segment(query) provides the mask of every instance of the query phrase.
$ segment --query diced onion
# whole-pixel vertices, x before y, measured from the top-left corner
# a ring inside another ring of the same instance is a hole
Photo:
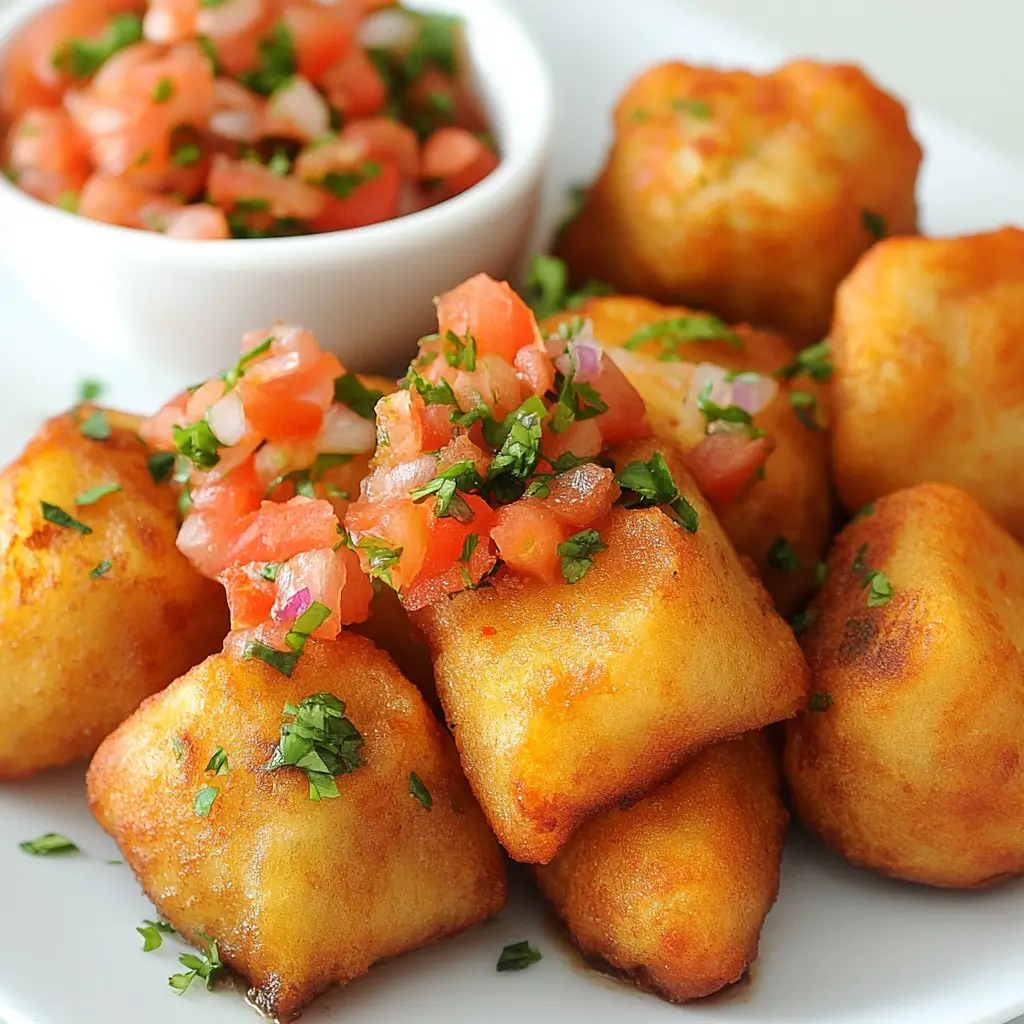
[[[334,404],[325,413],[320,432],[316,440],[316,447],[319,452],[354,454],[373,452],[376,444],[375,422],[360,416],[344,405]]]
[[[259,120],[252,112],[239,110],[224,110],[213,113],[208,122],[208,127],[213,134],[232,141],[247,143],[255,143],[261,136]]]
[[[404,11],[388,9],[376,12],[362,21],[357,34],[357,42],[365,49],[373,48],[386,49],[401,48],[411,46],[416,36],[417,28],[413,19]]]
[[[236,390],[231,390],[213,405],[206,414],[207,421],[215,436],[226,446],[233,446],[242,440],[250,429],[245,417],[243,407]]]
[[[599,375],[603,350],[600,344],[594,339],[590,322],[589,320],[574,340],[569,341],[564,352],[555,361],[556,368],[565,375],[572,373],[574,380],[582,383],[592,381]]]
[[[196,30],[199,35],[205,35],[215,39],[221,39],[238,35],[253,26],[263,15],[263,0],[229,0],[216,7],[205,7],[201,6],[196,16]]]
[[[779,386],[773,378],[762,374],[745,374],[742,379],[736,379],[732,381],[732,404],[744,409],[753,416],[759,413],[771,403],[779,392]]]
[[[176,41],[176,35],[174,19],[171,12],[165,8],[150,7],[143,19],[143,36],[148,41],[159,44],[167,44]]]
[[[292,594],[282,603],[280,593],[272,611],[272,618],[278,622],[292,622],[305,612],[310,606],[313,601],[308,587],[304,587]]]
[[[397,463],[390,467],[378,469],[364,480],[361,486],[361,498],[368,501],[382,501],[390,498],[406,496],[410,491],[429,482],[437,472],[437,459],[431,456],[423,456],[409,461]]]
[[[279,122],[292,127],[296,134],[305,140],[310,141],[326,133],[330,127],[330,111],[324,98],[306,78],[297,74],[272,94],[267,102],[267,113],[271,129]]]

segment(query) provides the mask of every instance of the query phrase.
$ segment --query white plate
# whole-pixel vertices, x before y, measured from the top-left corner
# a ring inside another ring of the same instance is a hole
[[[583,969],[520,874],[511,905],[499,918],[455,940],[374,968],[369,977],[320,998],[302,1020],[315,1024],[416,1020],[459,1022],[585,1021],[594,1024],[655,1024],[662,1021],[779,1024],[1001,1024],[1024,1008],[1024,884],[1010,885],[990,894],[945,893],[887,881],[853,869],[805,837],[796,836],[787,848],[780,899],[767,920],[751,984],[702,1004],[676,1008]],[[178,999],[165,984],[181,948],[173,938],[158,951],[142,955],[135,926],[154,912],[124,867],[105,863],[118,855],[84,808],[81,768],[0,789],[0,1014],[10,1024],[250,1024],[255,1019],[237,991],[194,991]],[[561,119],[557,164],[547,209],[554,216],[566,184],[591,174],[607,141],[609,105],[631,75],[658,59],[673,56],[732,65],[767,66],[782,56],[692,12],[675,0],[513,0],[549,53],[559,89]],[[29,309],[8,282],[0,281],[0,457],[12,456],[42,418],[70,402],[77,379],[93,374],[110,382],[112,403],[150,409],[183,381],[156,379],[142,367],[105,361],[58,336],[42,310]],[[932,232],[961,232],[1024,219],[1024,170],[929,116],[914,118],[928,155],[922,186],[925,229]],[[50,860],[24,856],[16,842],[50,830],[65,831],[83,846],[84,855]],[[523,974],[497,974],[493,967],[502,945],[525,938],[540,946],[545,959]],[[60,282],[54,282],[53,303],[61,302]]]

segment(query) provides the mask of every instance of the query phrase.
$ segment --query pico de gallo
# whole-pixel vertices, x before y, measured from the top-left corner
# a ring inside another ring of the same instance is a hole
[[[175,397],[141,425],[140,436],[154,450],[149,467],[156,480],[172,478],[180,485],[182,522],[176,544],[201,574],[221,580],[226,589],[233,631],[250,631],[244,650],[289,673],[308,636],[334,638],[342,626],[365,620],[373,593],[372,581],[361,570],[358,557],[344,541],[341,520],[362,479],[375,443],[374,406],[382,394],[345,369],[334,355],[322,352],[313,334],[298,327],[281,325],[245,336],[241,358],[231,370]]]
[[[595,341],[589,322],[578,317],[545,337],[528,305],[507,285],[480,274],[437,299],[438,333],[424,338],[400,388],[377,405],[377,446],[373,469],[344,517],[349,541],[367,573],[397,590],[408,610],[419,609],[449,594],[478,587],[499,571],[558,584],[579,582],[604,548],[600,530],[613,505],[661,505],[687,529],[697,529],[697,512],[682,498],[661,455],[615,472],[607,458],[608,448],[652,433],[644,403],[622,372]]]
[[[353,228],[384,221],[434,205],[470,188],[497,168],[499,157],[469,83],[465,44],[459,19],[372,0],[63,0],[30,20],[0,58],[0,168],[15,185],[42,201],[98,221],[191,239],[264,238]]]

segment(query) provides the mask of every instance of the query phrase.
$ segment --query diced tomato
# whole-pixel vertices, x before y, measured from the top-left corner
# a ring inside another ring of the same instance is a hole
[[[376,66],[363,49],[357,45],[326,71],[321,82],[331,105],[348,119],[371,117],[379,113],[387,99],[387,87]]]
[[[552,480],[549,486],[551,492],[546,500],[547,507],[565,524],[578,528],[594,524],[606,515],[619,494],[619,488],[614,479],[614,474],[611,470],[593,463],[585,463],[571,469]]]
[[[310,601],[318,602],[330,609],[331,614],[312,635],[328,639],[336,637],[341,625],[340,617],[341,595],[346,582],[347,570],[345,562],[337,556],[330,546],[300,552],[283,563],[278,570],[276,582],[277,597],[273,609],[274,618],[280,621],[291,621],[291,617],[283,614],[291,597],[305,589],[309,591]]]
[[[566,537],[565,531],[555,514],[536,499],[525,498],[501,508],[498,512],[498,523],[490,532],[497,546],[499,554],[509,567],[515,571],[535,577],[549,583],[562,582],[560,558],[557,553],[557,547]]]
[[[460,561],[441,574],[428,577],[421,576],[405,591],[403,599],[404,607],[409,611],[414,611],[427,606],[450,594],[457,593],[471,585],[475,585],[494,568],[497,557],[494,542],[488,537],[483,537],[470,555],[468,562]]]
[[[705,497],[713,503],[723,504],[742,496],[755,481],[758,473],[775,447],[774,440],[769,437],[752,439],[742,432],[722,432],[707,436],[691,451],[684,456],[685,463]]]
[[[319,84],[326,72],[342,58],[352,47],[360,15],[358,5],[352,0],[337,0],[329,5],[316,3],[299,5],[290,4],[284,8],[281,19],[290,31],[300,74]]]
[[[417,504],[405,497],[378,502],[358,501],[349,506],[344,523],[357,542],[367,538],[377,538],[395,550],[402,549],[398,562],[389,572],[395,588],[400,590],[419,574],[428,550],[430,512],[425,503]],[[358,552],[364,571],[369,571],[369,557],[366,549],[361,543]]]
[[[19,172],[34,171],[63,175],[71,182],[70,188],[79,189],[89,175],[90,168],[88,150],[84,140],[65,111],[59,108],[31,108],[11,129],[7,162],[12,169]]]
[[[211,510],[228,519],[237,520],[259,509],[264,493],[264,486],[256,474],[252,460],[247,458],[224,477],[215,472],[221,468],[219,463],[212,472],[203,473],[193,470],[191,477],[191,508],[197,510]]]
[[[540,335],[531,310],[506,282],[498,282],[484,274],[479,274],[435,299],[440,333],[444,335],[449,329],[462,338],[469,331],[476,340],[478,354],[492,353],[512,364],[519,349],[535,340]]]
[[[435,179],[442,181],[441,188],[444,198],[449,198],[468,189],[489,175],[497,168],[499,161],[497,154],[475,135],[461,128],[444,127],[435,131],[424,143],[421,159],[421,177],[428,180]]]
[[[255,628],[270,618],[276,594],[276,585],[261,575],[259,571],[263,567],[255,563],[247,566],[229,566],[217,577],[225,589],[231,617],[231,629]]]
[[[449,442],[438,452],[437,461],[437,467],[439,472],[443,471],[458,463],[468,461],[472,462],[478,474],[485,475],[492,458],[486,453],[466,435],[460,435]]]
[[[287,354],[258,363],[240,381],[237,388],[248,422],[256,433],[270,441],[286,440],[315,436],[321,428],[324,410],[333,402],[333,384],[339,365],[335,356],[317,352],[316,362],[304,367],[300,365],[292,372],[280,372],[299,361],[300,357]]]
[[[594,389],[608,406],[608,411],[596,417],[595,422],[599,426],[605,447],[649,436],[652,430],[643,399],[616,364],[605,353],[602,358],[599,376],[591,383]]]
[[[210,578],[215,578],[231,563],[230,550],[234,540],[234,531],[238,521],[235,517],[214,509],[193,510],[185,517],[176,540],[176,545],[199,573]]]
[[[349,143],[362,148],[366,158],[377,160],[395,160],[402,174],[409,177],[417,177],[419,168],[419,143],[414,131],[400,122],[384,116],[351,121],[340,133],[339,140],[343,145]]]
[[[296,497],[285,503],[263,502],[258,510],[243,518],[238,524],[236,537],[231,546],[229,554],[229,564],[241,564],[253,562],[285,561],[300,553],[314,548],[331,547],[338,541],[337,518],[329,502],[301,497]]]
[[[461,522],[453,516],[438,517],[433,514],[435,499],[430,498],[424,503],[432,510],[429,522],[429,548],[416,579],[439,575],[459,561],[467,536],[475,533],[479,539],[488,536],[498,519],[497,514],[483,499],[475,495],[462,495],[472,512],[472,518],[466,522]]]
[[[181,204],[168,199],[162,195],[134,185],[124,180],[101,173],[93,174],[85,183],[79,197],[79,212],[82,216],[106,223],[127,227],[139,227],[150,226],[165,213],[178,209]]]
[[[167,236],[171,237],[202,240],[225,239],[230,238],[230,229],[223,211],[205,204],[197,204],[184,207],[179,211],[169,212],[165,218]]]
[[[251,161],[237,160],[219,154],[213,157],[208,183],[208,192],[212,201],[229,210],[237,208],[240,200],[249,206],[261,200],[267,204],[267,211],[272,218],[296,218],[302,220],[314,220],[323,210],[325,203],[325,192],[293,176],[278,176],[262,165]]]
[[[364,621],[369,614],[370,606],[374,593],[372,582],[368,576],[363,573],[357,553],[343,545],[335,554],[345,568],[346,580],[341,593],[340,619],[343,626]]]
[[[573,421],[566,430],[559,433],[546,432],[542,438],[541,449],[546,459],[553,461],[563,454],[570,453],[581,458],[598,456],[602,450],[603,446],[601,431],[596,418]]]
[[[174,451],[175,447],[172,429],[173,425],[183,425],[187,423],[186,408],[191,394],[187,391],[183,391],[168,402],[155,414],[143,420],[139,428],[139,436],[151,449],[163,451]]]
[[[322,213],[313,221],[313,227],[319,231],[340,230],[365,226],[393,219],[398,216],[402,178],[395,160],[385,160],[379,163],[377,172],[359,185],[346,198],[339,198],[332,194],[327,193]]]
[[[474,410],[482,401],[488,407],[495,418],[501,419],[521,404],[522,391],[518,376],[506,360],[492,353],[484,353],[477,357],[474,371],[460,370],[456,373],[452,386],[460,407],[464,411]]]
[[[185,409],[186,418],[183,424],[195,422],[203,418],[207,411],[211,407],[224,396],[226,388],[225,382],[215,378],[205,382],[193,391],[188,399]]]
[[[543,395],[553,387],[555,373],[552,360],[541,343],[527,345],[519,349],[515,357],[514,365],[520,380],[536,395]]]

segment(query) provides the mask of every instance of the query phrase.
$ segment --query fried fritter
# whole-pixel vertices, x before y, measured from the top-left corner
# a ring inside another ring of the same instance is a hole
[[[674,452],[665,449],[675,483],[699,512],[699,529],[692,536],[660,510],[614,510],[600,535],[608,548],[597,555],[589,572],[574,586],[497,578],[493,587],[464,592],[414,614],[433,650],[438,691],[459,748],[464,770],[499,839],[516,860],[546,863],[585,819],[619,801],[635,799],[676,770],[687,756],[707,744],[792,716],[807,703],[808,671],[789,627],[777,615],[759,581],[750,577]],[[648,459],[659,446],[647,440],[619,450],[617,463]]]
[[[639,986],[675,1003],[706,996],[741,978],[756,957],[761,927],[778,891],[782,844],[788,817],[780,796],[779,774],[774,753],[762,735],[755,733],[711,746],[691,759],[676,778],[627,809],[613,809],[583,824],[550,864],[534,868],[537,881],[583,954],[623,974]]]
[[[835,287],[880,234],[902,235],[916,232],[915,182],[922,151],[910,132],[904,107],[855,67],[796,61],[765,75],[668,63],[645,71],[619,100],[614,117],[616,138],[602,173],[588,193],[579,216],[562,232],[555,249],[568,263],[577,283],[595,277],[626,293],[713,310],[731,322],[746,322],[779,330],[796,344],[814,344],[828,331]]]
[[[776,443],[762,476],[739,499],[711,504],[736,549],[753,560],[781,615],[789,616],[814,584],[814,568],[829,538],[831,521],[826,391],[804,373],[788,381],[779,378],[780,392],[752,421]],[[728,329],[727,340],[689,340],[672,346],[657,337],[621,348],[642,332],[664,324],[669,341],[675,324],[682,334],[687,323],[695,329],[712,323],[704,315],[683,307],[667,307],[635,297],[616,296],[593,299],[547,323],[549,328],[577,314],[592,319],[596,339],[611,349],[610,353],[644,399],[656,435],[684,452],[693,449],[705,437],[706,421],[687,401],[694,364],[711,364],[730,371],[752,371],[769,376],[794,363],[794,354],[781,336],[742,325]],[[792,393],[813,398],[802,420],[790,403]],[[797,557],[798,566],[777,556],[780,537]]]
[[[947,485],[926,484],[891,494],[840,534],[829,561],[830,576],[814,605],[805,643],[815,690],[810,710],[788,726],[784,765],[795,805],[804,822],[853,863],[897,877],[944,888],[986,887],[1024,871],[1024,549],[969,496]]]
[[[136,418],[83,408],[46,422],[19,458],[0,473],[0,651],[5,669],[0,677],[0,709],[5,725],[0,737],[0,778],[16,778],[91,755],[103,738],[151,694],[159,690],[219,647],[228,628],[226,601],[219,585],[198,575],[174,546],[178,523],[176,497],[168,483],[155,483],[147,467],[147,450],[136,435]],[[88,422],[87,431],[110,436],[98,440],[82,434],[81,424]],[[85,493],[106,486],[118,488],[102,497]],[[62,512],[80,525],[62,525]],[[45,519],[43,502],[55,507]]]
[[[161,913],[192,942],[207,935],[217,940],[222,960],[252,983],[252,1001],[269,1017],[288,1020],[323,990],[363,975],[374,962],[450,936],[497,912],[506,900],[506,879],[501,853],[461,774],[454,746],[413,685],[402,677],[388,657],[363,638],[343,633],[337,641],[309,641],[290,679],[258,660],[239,660],[236,640],[146,703],[99,748],[88,774],[90,808],[109,833]],[[336,779],[338,797],[312,801],[306,772],[294,767],[266,770],[280,735],[283,707],[326,692],[344,701],[344,713],[364,739],[360,766]],[[196,794],[209,785],[219,789],[205,818],[194,811]],[[218,747],[227,755],[226,775],[203,770]],[[412,792],[411,773],[415,773],[429,795],[429,809]]]
[[[976,498],[1005,528],[1024,539],[1024,265],[1024,230],[1008,228],[991,233],[950,239],[893,239],[875,247],[839,288],[832,339],[835,356],[833,449],[836,481],[841,498],[852,512],[881,495],[919,482],[940,481],[958,486]]]

